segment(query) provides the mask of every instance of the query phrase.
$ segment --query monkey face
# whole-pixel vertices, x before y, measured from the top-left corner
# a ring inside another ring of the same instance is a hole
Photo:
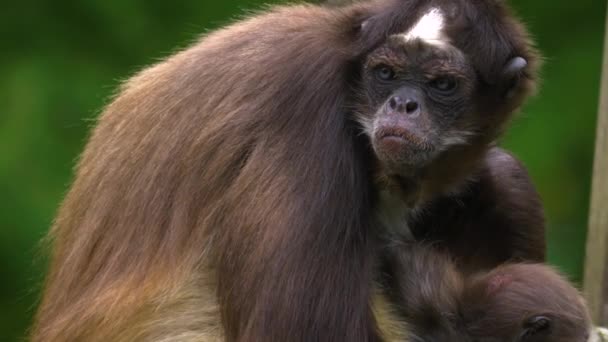
[[[361,119],[376,154],[381,162],[392,169],[415,168],[423,167],[452,145],[467,143],[471,132],[467,129],[475,124],[475,118],[470,115],[474,110],[475,74],[465,57],[458,49],[450,46],[434,46],[418,40],[409,43],[399,36],[392,36],[386,44],[370,55],[365,66],[364,80],[367,93],[366,100],[369,104],[369,114]]]

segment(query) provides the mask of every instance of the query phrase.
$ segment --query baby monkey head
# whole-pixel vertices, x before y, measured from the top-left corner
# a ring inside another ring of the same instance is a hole
[[[560,342],[584,342],[588,340],[592,324],[584,302],[578,291],[561,275],[545,265],[531,264],[506,264],[484,275],[473,277],[464,292],[463,301],[467,305],[459,312],[473,341]]]

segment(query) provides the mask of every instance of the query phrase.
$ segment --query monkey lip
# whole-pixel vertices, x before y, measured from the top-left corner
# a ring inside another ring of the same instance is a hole
[[[399,154],[410,145],[405,137],[398,135],[384,135],[378,139],[378,144],[381,149],[391,154]]]
[[[405,130],[401,129],[392,128],[388,128],[386,129],[380,129],[376,134],[376,139],[380,140],[387,139],[394,139],[407,140],[407,136],[408,134]]]
[[[408,140],[404,135],[395,134],[391,133],[387,133],[389,134],[383,134],[378,136],[379,140],[398,141],[402,141],[404,142]]]
[[[430,142],[423,138],[413,134],[406,129],[399,127],[388,127],[377,130],[374,135],[372,144],[376,154],[381,162],[392,167],[401,168],[406,166],[411,167],[418,167],[424,165],[432,159],[434,154],[434,150],[433,146]]]
[[[428,144],[422,139],[412,134],[406,130],[400,129],[387,129],[379,131],[376,135],[376,140],[382,144],[393,145],[401,145],[401,147],[405,147],[404,145],[417,148],[418,149],[425,150],[429,149]]]

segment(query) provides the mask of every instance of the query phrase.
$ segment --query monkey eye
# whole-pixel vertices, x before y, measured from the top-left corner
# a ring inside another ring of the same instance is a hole
[[[377,78],[383,81],[389,81],[394,79],[396,75],[395,71],[391,68],[390,67],[385,65],[378,66],[380,67],[375,68],[374,72]]]
[[[524,322],[523,326],[524,330],[521,336],[520,341],[525,341],[531,338],[540,334],[545,334],[551,331],[552,324],[551,319],[546,316],[538,315],[540,316],[535,316],[530,318]]]
[[[448,95],[452,93],[457,89],[458,83],[456,79],[452,77],[446,77],[440,77],[435,79],[430,82],[430,86],[434,89],[444,94]]]

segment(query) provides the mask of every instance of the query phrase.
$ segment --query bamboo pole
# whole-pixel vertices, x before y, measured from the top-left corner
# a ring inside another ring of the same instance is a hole
[[[608,320],[608,15],[606,25],[606,35],[604,45],[604,53],[603,72],[599,106],[595,156],[593,174],[591,203],[586,252],[584,284],[584,292],[588,302],[594,322],[599,325],[608,326]]]

